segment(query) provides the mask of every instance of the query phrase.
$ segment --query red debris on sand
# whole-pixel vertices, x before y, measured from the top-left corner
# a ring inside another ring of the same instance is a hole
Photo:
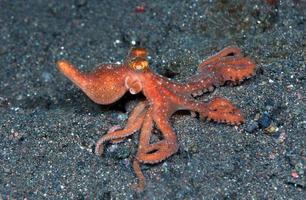
[[[278,0],[265,0],[265,2],[271,5],[273,5],[273,6],[278,4]]]
[[[137,13],[141,13],[145,12],[145,6],[143,5],[138,5],[140,6],[136,6],[135,11]]]
[[[297,172],[296,171],[292,171],[291,174],[291,176],[295,179],[299,178],[299,176]]]

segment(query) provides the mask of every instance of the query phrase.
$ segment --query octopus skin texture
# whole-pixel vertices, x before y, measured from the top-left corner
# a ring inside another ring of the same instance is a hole
[[[145,48],[135,47],[130,50],[123,64],[101,64],[97,69],[92,72],[87,73],[81,72],[73,65],[64,59],[57,62],[58,69],[84,92],[90,99],[99,104],[110,104],[116,101],[120,98],[127,92],[134,94],[142,92],[146,99],[138,103],[129,116],[126,127],[120,130],[116,129],[110,130],[98,140],[96,144],[95,153],[99,156],[103,154],[103,145],[107,142],[117,143],[140,130],[138,151],[133,161],[133,166],[135,173],[138,178],[138,183],[136,187],[137,191],[143,191],[145,187],[145,178],[141,170],[141,164],[152,164],[161,162],[178,151],[178,143],[176,134],[173,130],[169,122],[169,118],[178,110],[188,110],[199,113],[200,117],[233,125],[238,125],[244,122],[244,118],[241,113],[229,100],[219,97],[214,98],[208,102],[197,101],[194,97],[214,89],[227,83],[234,85],[238,84],[242,81],[254,75],[256,65],[254,61],[247,57],[243,56],[240,49],[233,46],[225,48],[216,54],[203,61],[198,68],[198,72],[183,83],[174,82],[153,72],[149,67],[149,63],[147,58],[148,54]],[[162,139],[157,142],[149,143],[154,125],[159,129],[162,135]]]

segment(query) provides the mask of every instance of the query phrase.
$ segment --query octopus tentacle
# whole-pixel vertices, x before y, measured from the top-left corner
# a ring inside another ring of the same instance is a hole
[[[145,186],[145,178],[141,170],[140,164],[139,155],[140,154],[144,151],[145,147],[149,144],[150,138],[152,134],[153,124],[152,112],[152,108],[150,107],[146,113],[144,118],[139,141],[140,141],[137,153],[135,158],[134,159],[133,164],[133,168],[136,175],[138,179],[138,183],[135,189],[142,192]]]
[[[238,58],[242,57],[241,51],[238,47],[230,46],[223,49],[217,53],[215,55],[211,56],[202,62],[199,66],[200,69],[204,67],[213,63],[219,62],[222,58],[230,56],[236,56],[234,57]]]
[[[213,73],[217,76],[220,76],[222,82],[219,84],[224,84],[226,80],[227,81],[241,81],[253,75],[255,67],[255,63],[251,60],[250,59],[245,57],[239,58],[238,59],[233,56],[229,56],[231,57],[226,57],[221,59],[216,63],[211,64],[206,66],[202,68],[200,73],[199,76],[206,76],[210,74],[208,73]]]
[[[216,87],[223,85],[228,82],[234,85],[239,83],[253,75],[255,70],[255,66],[256,66],[254,61],[247,57],[243,57],[239,48],[235,47],[229,47],[222,50],[216,54],[205,60],[199,65],[199,73],[191,77],[190,80],[199,82],[201,80],[213,77],[214,81],[208,88],[204,87],[197,91],[192,92],[193,96],[199,96],[208,91],[212,91]]]
[[[199,66],[199,73],[189,78],[189,81],[185,83],[172,83],[163,78],[159,77],[159,81],[169,89],[176,93],[185,94],[193,94],[193,96],[199,96],[208,91],[212,91],[216,87],[223,85],[227,82],[232,82],[234,85],[248,78],[254,74],[255,68],[255,62],[247,57],[243,57],[239,48],[235,47],[227,47],[222,50],[216,54],[203,61]]]
[[[244,122],[244,118],[241,113],[239,109],[238,109],[228,100],[223,98],[217,97],[218,98],[214,98],[211,102],[209,102],[207,106],[207,110],[203,112],[200,112],[201,117],[206,117],[210,120],[213,120],[217,122],[228,123],[232,125],[238,125]]]
[[[140,163],[144,163],[153,164],[158,163],[174,154],[178,149],[177,145],[176,140],[172,141],[168,141],[164,139],[164,140],[158,142],[153,144],[150,144],[142,149],[140,147],[135,158],[134,159],[133,164],[133,168],[136,175],[138,179],[138,183],[136,189],[140,192],[144,190],[145,184],[145,178],[141,170]],[[152,132],[147,132],[151,135]]]
[[[227,123],[233,125],[239,125],[244,122],[244,118],[241,113],[239,109],[234,106],[231,102],[226,99],[218,97],[211,101],[207,103],[208,102],[188,102],[184,101],[182,102],[186,109],[193,111],[198,112],[202,118],[206,118],[209,120],[213,120],[217,122],[223,123]]]
[[[142,192],[144,190],[145,186],[145,178],[141,170],[140,163],[137,159],[138,158],[134,158],[133,163],[133,168],[136,175],[138,179],[138,183],[133,187],[137,192]]]
[[[163,136],[162,140],[156,143],[150,144],[149,141],[152,134],[152,132],[146,131],[145,131],[141,133],[140,142],[140,146],[139,150],[137,154],[137,159],[142,162],[144,163],[148,163],[152,164],[157,163],[167,158],[173,154],[178,150],[177,139],[177,137],[171,126],[170,126],[168,118],[164,116],[160,115],[154,115],[154,121],[159,129],[160,129]]]
[[[139,143],[139,148],[136,156],[137,160],[138,160],[143,163],[149,163],[151,164],[159,162],[164,159],[170,156],[171,154],[167,156],[165,155],[160,155],[163,154],[168,154],[168,153],[164,151],[164,150],[166,146],[168,147],[172,145],[176,145],[176,136],[174,132],[168,122],[168,121],[169,120],[164,117],[160,117],[160,115],[156,114],[154,115],[153,111],[152,107],[147,113],[147,114],[144,120],[142,129],[140,134]],[[163,135],[163,140],[160,141],[152,144],[150,144],[150,139],[152,135],[152,131],[154,123],[155,122],[157,126],[161,131]],[[174,148],[171,147],[169,150]]]
[[[211,119],[218,122],[228,123],[234,125],[238,125],[244,122],[244,119],[241,113],[238,108],[235,107],[231,102],[226,99],[218,97],[209,102],[205,102],[187,99],[182,96],[176,95],[170,91],[168,90],[164,90],[165,95],[169,98],[171,103],[175,105],[178,105],[176,109],[177,110],[189,110],[200,113],[201,117]]]
[[[139,138],[140,141],[139,146],[138,152],[143,150],[150,142],[150,138],[152,134],[153,124],[153,119],[152,112],[153,110],[151,106],[146,113],[144,120],[143,119],[143,124]]]
[[[129,118],[126,126],[124,129],[112,132],[109,132],[105,135],[100,138],[96,143],[95,154],[98,155],[102,155],[103,153],[103,143],[110,140],[117,142],[119,141],[116,139],[120,139],[131,135],[141,128],[141,126],[143,122],[146,111],[147,102],[143,101],[138,104],[134,109],[131,114],[130,118]]]
[[[190,96],[191,93],[196,91],[201,90],[204,88],[209,88],[210,86],[217,85],[219,81],[210,74],[210,75],[200,80],[196,76],[193,82],[191,78],[190,81],[189,81],[185,83],[182,83],[170,81],[164,78],[159,76],[160,75],[155,75],[156,82],[160,83],[162,85],[166,88],[178,94],[184,95],[186,96]]]
[[[152,164],[157,163],[167,158],[175,153],[178,149],[177,141],[177,137],[175,133],[170,125],[168,121],[168,117],[164,115],[157,115],[157,114],[153,117],[153,112],[151,107],[146,114],[143,125],[140,135],[139,144],[139,148],[135,158],[133,162],[133,166],[135,173],[138,178],[138,184],[136,188],[139,191],[143,191],[145,183],[145,178],[142,172],[140,167],[140,163],[147,163]],[[156,143],[150,144],[150,139],[152,135],[153,123],[154,121],[163,135],[164,139]]]

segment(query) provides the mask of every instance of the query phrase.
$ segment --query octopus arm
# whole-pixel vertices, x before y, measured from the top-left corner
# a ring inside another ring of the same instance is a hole
[[[103,154],[103,143],[104,143],[111,140],[115,142],[121,141],[123,138],[131,135],[141,128],[145,115],[147,108],[146,109],[147,103],[147,101],[143,101],[138,104],[134,109],[131,114],[129,118],[126,126],[124,129],[115,131],[113,132],[109,132],[98,140],[96,144],[95,152],[98,156]]]
[[[147,113],[144,120],[142,129],[140,135],[139,146],[136,157],[133,162],[133,166],[135,173],[138,178],[138,184],[136,188],[139,191],[143,191],[145,184],[145,178],[141,170],[140,163],[147,163],[152,164],[157,163],[167,158],[172,155],[177,151],[178,147],[177,141],[177,137],[175,133],[169,123],[169,117],[163,113],[155,113],[156,110],[151,107]],[[160,130],[164,138],[160,141],[152,144],[150,144],[150,139],[152,135],[152,131],[154,123],[155,122],[157,126]]]
[[[222,50],[216,54],[203,61],[199,66],[198,70],[198,74],[195,75],[190,78],[191,81],[195,81],[197,82],[210,78],[214,79],[212,87],[217,87],[223,85],[227,82],[234,85],[239,83],[248,78],[254,75],[255,68],[256,66],[255,62],[248,57],[243,56],[240,49],[236,47],[227,47]],[[203,89],[207,89],[205,86]]]
[[[161,84],[162,85],[168,89],[176,93],[183,95],[189,95],[194,92],[198,92],[196,91],[207,89],[207,90],[213,86],[218,84],[219,81],[215,79],[214,78],[211,74],[210,74],[205,77],[205,78],[197,76],[197,75],[194,76],[194,80],[192,82],[191,80],[185,83],[174,82],[166,79],[162,77],[158,77],[157,79]]]
[[[142,162],[144,163],[148,163],[152,164],[160,162],[165,159],[167,158],[176,152],[178,148],[177,141],[177,137],[170,124],[169,123],[169,118],[166,117],[161,114],[154,114],[154,119],[150,121],[149,126],[146,127],[144,122],[143,130],[140,135],[140,145],[139,150],[137,154],[137,159]],[[150,139],[152,135],[152,131],[153,120],[156,124],[158,129],[160,129],[161,133],[162,133],[163,139],[158,142],[150,144]]]
[[[244,118],[241,113],[239,109],[234,106],[229,100],[223,98],[217,97],[213,99],[209,102],[203,102],[191,99],[187,99],[186,97],[175,94],[168,90],[164,90],[165,95],[168,96],[169,104],[172,111],[174,112],[178,110],[188,110],[198,112],[202,118],[206,118],[218,122],[226,123],[234,125],[238,125],[244,122]]]
[[[238,47],[232,46],[228,46],[230,47],[227,47],[215,54],[211,56],[207,59],[202,62],[199,66],[199,68],[203,68],[208,65],[211,64],[219,62],[220,60],[221,59],[230,55],[235,56],[237,58],[243,57],[242,56],[241,51]]]
[[[240,49],[236,47],[227,47],[222,50],[216,54],[203,61],[198,68],[198,73],[195,75],[190,77],[186,83],[177,83],[171,82],[165,78],[159,77],[159,81],[169,89],[176,93],[185,94],[193,94],[193,96],[198,96],[208,91],[212,91],[216,87],[223,85],[227,82],[233,84],[237,84],[253,75],[255,70],[256,65],[254,61],[249,58],[242,55]]]

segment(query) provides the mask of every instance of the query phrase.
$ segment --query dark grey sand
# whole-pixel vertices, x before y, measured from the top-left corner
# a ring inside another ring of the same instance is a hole
[[[83,0],[69,1],[46,1],[42,0],[20,1],[0,0],[0,199],[194,199],[301,199],[305,198],[306,155],[305,74],[305,0],[220,1],[161,1],[116,1],[112,0],[96,1]],[[149,49],[151,68],[158,73],[180,82],[196,72],[197,65],[208,56],[229,45],[236,45],[257,62],[256,75],[239,86],[218,88],[213,93],[197,98],[204,101],[219,96],[228,98],[242,110],[247,120],[244,125],[237,127],[205,121],[192,117],[187,111],[174,114],[171,121],[178,136],[180,149],[176,154],[159,164],[141,166],[148,182],[146,190],[139,195],[129,186],[137,182],[131,166],[131,161],[137,149],[138,133],[117,145],[108,145],[102,158],[94,155],[93,150],[96,141],[112,127],[116,125],[124,127],[130,109],[142,96],[125,95],[121,101],[109,106],[100,106],[91,101],[56,69],[55,62],[60,59],[68,59],[84,71],[92,70],[98,63],[122,61],[133,43]],[[137,6],[144,6],[144,12],[137,11]]]

